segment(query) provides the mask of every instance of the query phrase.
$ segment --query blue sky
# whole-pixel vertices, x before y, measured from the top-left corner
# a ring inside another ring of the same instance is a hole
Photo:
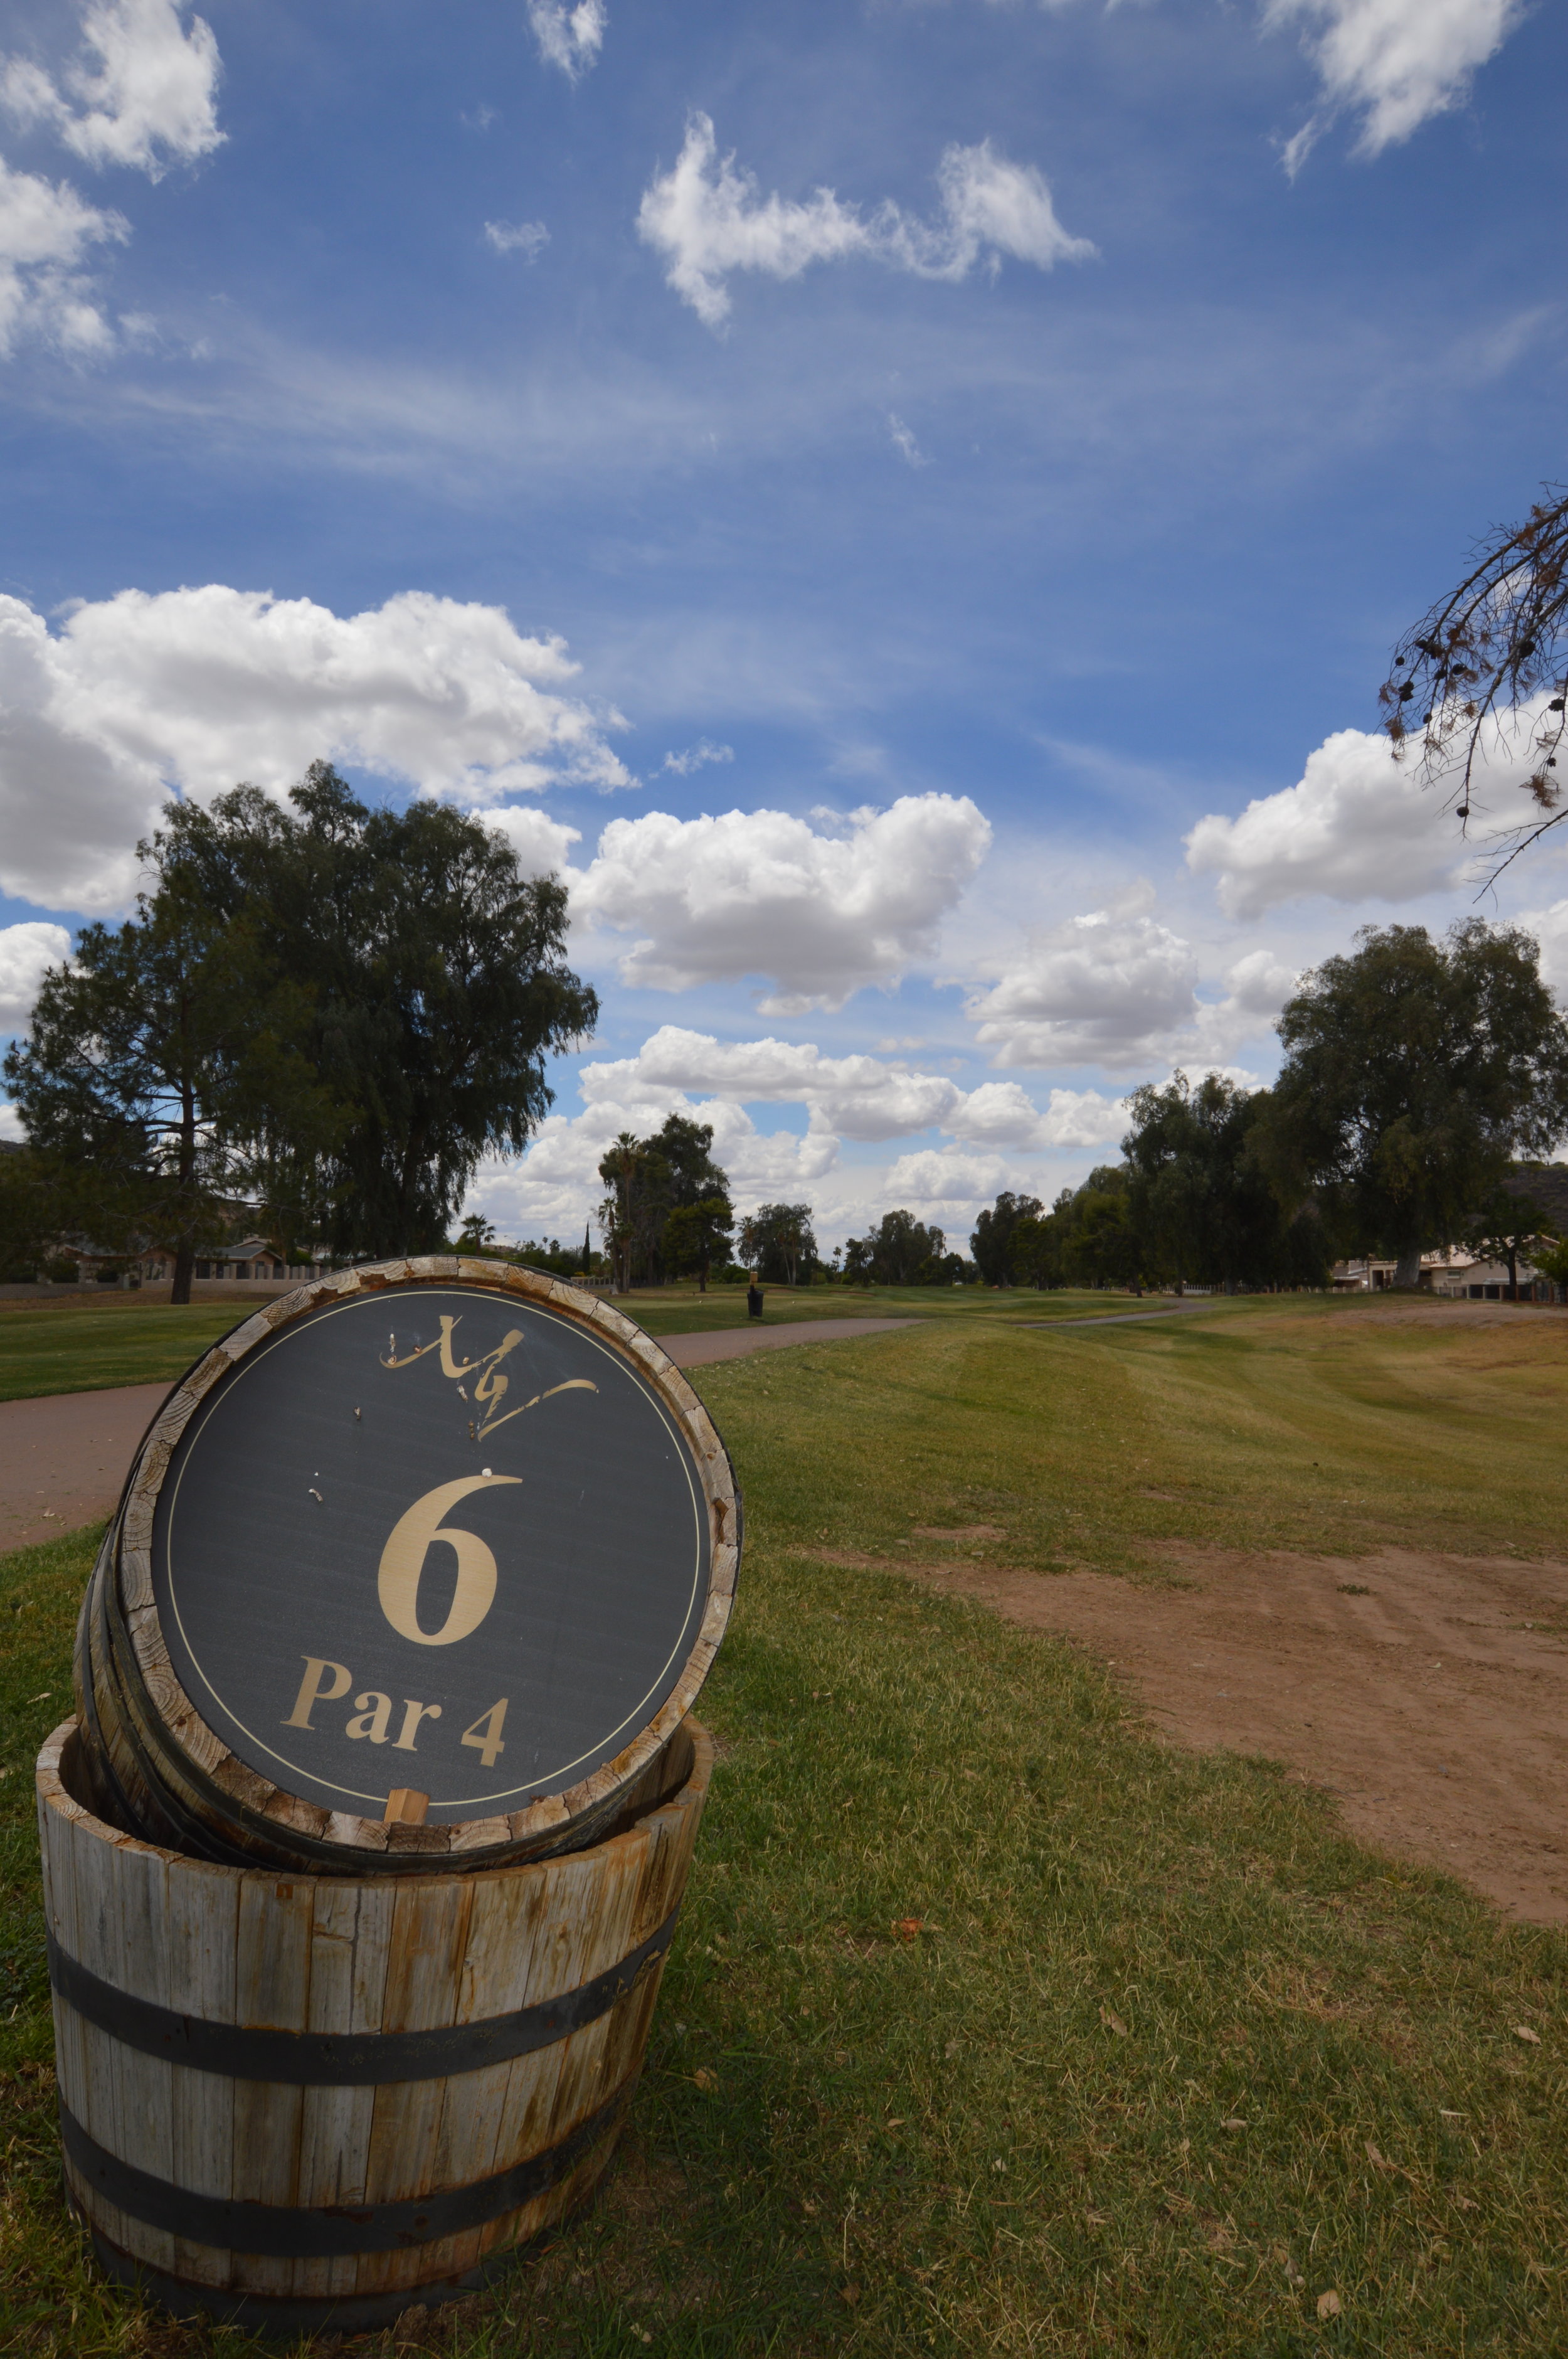
[[[198,14],[170,0],[22,1],[1,61],[0,1026],[24,1024],[39,966],[135,890],[134,843],[168,792],[204,797],[245,776],[279,791],[320,753],[378,797],[435,792],[504,827],[524,857],[572,881],[574,956],[604,1001],[598,1041],[556,1070],[557,1112],[523,1163],[483,1173],[474,1198],[506,1234],[579,1234],[608,1136],[701,1105],[742,1202],[806,1196],[827,1241],[903,1201],[959,1237],[1000,1185],[1051,1194],[1115,1151],[1126,1090],[1178,1064],[1268,1077],[1292,977],[1371,921],[1444,922],[1472,908],[1474,859],[1372,734],[1386,653],[1482,531],[1563,473],[1563,210],[1540,101],[1568,66],[1562,13],[1501,0],[958,0],[651,8],[521,0],[214,0]],[[1534,924],[1558,986],[1568,987],[1568,869],[1552,852],[1482,906]],[[1491,824],[1510,817],[1518,773],[1501,749],[1490,777]]]

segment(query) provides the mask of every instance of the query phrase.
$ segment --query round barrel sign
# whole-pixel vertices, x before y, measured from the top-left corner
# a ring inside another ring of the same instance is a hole
[[[738,1503],[727,1456],[694,1393],[648,1338],[597,1299],[524,1270],[446,1260],[343,1274],[247,1323],[231,1343],[246,1344],[184,1410],[157,1482],[149,1538],[152,1597],[167,1660],[195,1712],[236,1760],[287,1795],[357,1820],[413,1819],[431,1828],[505,1818],[617,1773],[631,1777],[693,1699],[727,1615],[736,1555]]]

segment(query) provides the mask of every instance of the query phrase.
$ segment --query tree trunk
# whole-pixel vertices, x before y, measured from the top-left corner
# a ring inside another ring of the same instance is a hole
[[[184,1226],[178,1243],[170,1303],[187,1305],[190,1302],[194,1259],[194,1245],[190,1232],[195,1208],[192,1201],[196,1171],[196,1109],[193,1091],[188,1080],[182,1086],[179,1150],[179,1201]]]
[[[1519,1299],[1518,1266],[1518,1256],[1517,1247],[1509,1246],[1505,1253],[1509,1279],[1509,1299],[1516,1303]]]
[[[1392,1284],[1397,1288],[1414,1288],[1419,1286],[1421,1264],[1421,1248],[1418,1244],[1400,1249],[1398,1256]]]

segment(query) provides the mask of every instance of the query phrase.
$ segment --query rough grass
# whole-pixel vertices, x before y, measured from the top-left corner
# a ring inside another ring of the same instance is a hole
[[[1386,1862],[1345,1839],[1330,1805],[1260,1761],[1170,1752],[1129,1720],[1099,1669],[1066,1646],[811,1553],[823,1546],[892,1554],[915,1526],[997,1527],[1018,1561],[1136,1565],[1161,1534],[1278,1545],[1557,1549],[1564,1527],[1562,1341],[1546,1322],[1464,1332],[1271,1312],[1096,1336],[1022,1333],[963,1321],[734,1363],[702,1373],[746,1484],[750,1546],[738,1620],[702,1705],[725,1748],[626,2149],[600,2206],[502,2290],[361,2347],[449,2349],[460,2359],[835,2353],[1258,2354],[1548,2354],[1566,2347],[1563,1938],[1508,1924],[1439,1875]],[[238,2352],[242,2339],[170,2326],[96,2284],[59,2208],[27,1760],[60,1710],[71,1611],[92,1556],[89,1535],[18,1554],[1,1565],[6,1899],[0,2346],[40,2354]]]

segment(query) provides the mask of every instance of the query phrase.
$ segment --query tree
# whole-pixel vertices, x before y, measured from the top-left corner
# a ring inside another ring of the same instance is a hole
[[[1568,1125],[1568,1027],[1540,976],[1538,945],[1524,933],[1469,919],[1436,943],[1419,926],[1362,929],[1354,954],[1334,957],[1308,976],[1282,1012],[1277,1027],[1287,1053],[1259,1137],[1259,1153],[1288,1200],[1315,1190],[1331,1231],[1347,1249],[1388,1252],[1396,1258],[1396,1285],[1417,1284],[1422,1250],[1456,1238],[1519,1154],[1546,1152]]]
[[[696,1268],[700,1292],[706,1292],[711,1263],[722,1252],[728,1254],[735,1219],[727,1195],[717,1194],[692,1204],[677,1205],[667,1216],[664,1234],[664,1256],[669,1267],[677,1275]]]
[[[1509,1299],[1519,1300],[1518,1263],[1524,1256],[1541,1267],[1541,1246],[1549,1254],[1568,1210],[1568,1175],[1560,1167],[1525,1166],[1515,1169],[1498,1181],[1469,1222],[1461,1241],[1484,1259],[1503,1262],[1509,1270]]]
[[[496,1233],[493,1224],[475,1212],[465,1217],[458,1233],[457,1248],[460,1254],[480,1255],[495,1242]]]
[[[727,1174],[712,1160],[713,1128],[672,1113],[658,1132],[643,1141],[622,1132],[598,1166],[609,1192],[599,1212],[617,1290],[628,1290],[635,1273],[652,1280],[663,1277],[666,1267],[702,1266],[703,1280],[721,1230],[725,1242],[733,1222]],[[707,1252],[679,1263],[669,1260],[672,1238],[675,1253],[691,1256],[699,1229],[711,1239]],[[670,1229],[673,1214],[708,1206],[706,1225],[684,1222]]]
[[[633,1132],[622,1131],[597,1167],[609,1192],[599,1208],[599,1222],[610,1264],[612,1288],[618,1293],[631,1290],[633,1262],[643,1222],[643,1150]]]
[[[1039,1217],[1044,1211],[1040,1200],[1003,1190],[990,1210],[981,1210],[969,1241],[972,1256],[979,1271],[982,1283],[995,1287],[1005,1287],[1011,1282],[1011,1240],[1018,1222]]]
[[[1143,1245],[1133,1222],[1128,1172],[1119,1166],[1097,1167],[1072,1199],[1064,1259],[1069,1273],[1097,1287],[1129,1287],[1139,1283],[1145,1274]]]
[[[875,1229],[863,1239],[850,1239],[846,1246],[845,1275],[863,1282],[892,1286],[939,1282],[946,1265],[945,1233],[937,1226],[921,1223],[910,1211],[900,1207],[884,1214]]]
[[[39,1272],[65,1225],[57,1190],[35,1152],[18,1143],[0,1140],[0,1281],[28,1280]]]
[[[95,923],[83,929],[70,962],[45,973],[27,1039],[13,1044],[4,1066],[34,1150],[60,1169],[77,1215],[110,1250],[135,1251],[157,1243],[174,1256],[173,1301],[188,1302],[197,1250],[222,1241],[247,1203],[273,1222],[289,1243],[320,1205],[310,1177],[341,1137],[341,1118],[309,1055],[315,1012],[310,991],[270,955],[255,909],[224,910],[164,834],[137,848],[157,875],[156,891],[139,896],[135,918],[114,929]]]
[[[1568,1288],[1568,1238],[1557,1238],[1537,1249],[1532,1257],[1535,1266],[1540,1274],[1558,1286]]]
[[[1503,831],[1504,852],[1493,876],[1567,816],[1556,771],[1568,708],[1568,498],[1558,485],[1547,487],[1555,495],[1533,506],[1524,524],[1495,529],[1475,547],[1464,578],[1400,640],[1379,696],[1397,759],[1417,743],[1428,779],[1452,777],[1452,803],[1462,823],[1470,818],[1476,764],[1494,728],[1505,743],[1530,736],[1530,774],[1525,785],[1535,809],[1523,823]],[[1544,695],[1544,707],[1528,718],[1529,706]]]
[[[284,806],[247,786],[219,798],[209,810],[171,804],[152,849],[164,881],[178,866],[228,925],[250,927],[270,972],[310,995],[308,1056],[338,1116],[337,1137],[316,1174],[327,1243],[342,1256],[372,1257],[438,1249],[483,1154],[521,1152],[554,1098],[545,1078],[547,1055],[579,1043],[597,1020],[597,997],[565,964],[566,890],[557,879],[524,877],[507,841],[475,819],[421,799],[399,813],[362,805],[330,765],[315,763]]]
[[[1067,1190],[1060,1192],[1050,1213],[1033,1211],[1013,1222],[1008,1242],[1008,1266],[1014,1281],[1040,1291],[1064,1284],[1064,1253],[1070,1223],[1073,1190]]]
[[[812,1208],[808,1203],[763,1203],[741,1223],[740,1237],[741,1257],[766,1281],[795,1286],[803,1268],[808,1273],[817,1259],[817,1247],[812,1226]]]
[[[1172,1277],[1179,1294],[1187,1282],[1226,1287],[1296,1283],[1302,1248],[1321,1233],[1311,1225],[1294,1237],[1256,1149],[1260,1125],[1268,1118],[1268,1093],[1245,1090],[1214,1071],[1194,1085],[1179,1071],[1166,1085],[1143,1084],[1128,1100],[1134,1125],[1122,1143],[1130,1176],[1130,1214],[1143,1248],[1146,1267]],[[1321,1252],[1307,1266],[1322,1268]]]

